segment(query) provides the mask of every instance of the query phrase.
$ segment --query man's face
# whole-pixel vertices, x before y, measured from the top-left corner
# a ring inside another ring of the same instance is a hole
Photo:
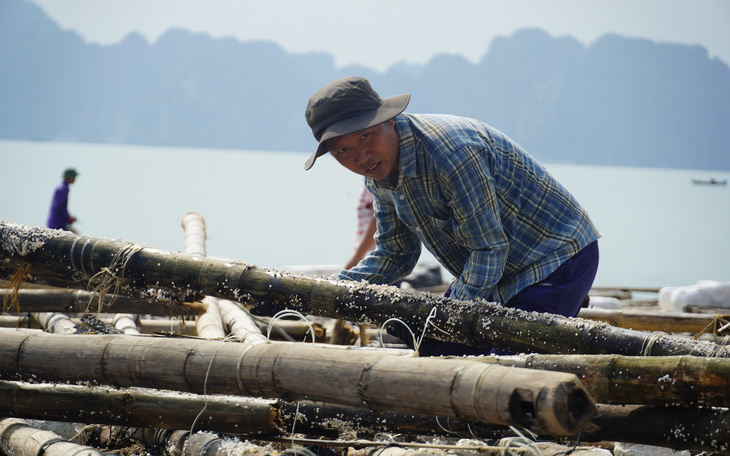
[[[397,182],[399,166],[398,138],[396,133],[394,119],[387,121],[372,127],[328,140],[326,144],[331,153],[339,163],[354,173],[378,180],[390,177],[393,182]]]

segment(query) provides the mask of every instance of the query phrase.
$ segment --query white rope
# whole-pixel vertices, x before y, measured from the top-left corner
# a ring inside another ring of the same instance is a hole
[[[543,452],[535,444],[536,435],[532,434],[532,438],[527,437],[514,427],[510,426],[510,429],[518,435],[516,436],[503,438],[499,440],[498,445],[500,455],[516,456],[518,454],[529,454],[535,456],[543,456]]]
[[[295,310],[286,309],[276,313],[271,319],[268,326],[266,338],[268,343],[270,343],[270,337],[272,329],[276,320],[288,316],[297,316],[302,320],[307,323],[310,332],[312,336],[312,344],[315,344],[316,340],[316,334],[313,326],[311,322],[307,319],[305,315]]]
[[[190,430],[190,435],[194,434],[193,433],[194,427],[200,417],[206,409],[208,404],[207,389],[207,384],[210,371],[214,360],[217,353],[226,343],[224,338],[224,340],[219,347],[217,347],[212,356],[208,366],[204,380],[203,397],[204,403],[203,407],[199,413],[192,422]]]
[[[424,337],[429,324],[440,331],[445,333],[445,332],[430,322],[436,316],[437,308],[433,307],[425,321],[423,329],[419,338],[417,339],[415,335],[408,325],[399,318],[391,318],[387,320],[382,324],[378,333],[378,338],[381,348],[384,348],[384,344],[382,338],[382,334],[387,324],[391,322],[398,322],[405,326],[405,327],[411,335],[414,348],[414,355],[412,356],[418,357],[419,353],[419,349]]]

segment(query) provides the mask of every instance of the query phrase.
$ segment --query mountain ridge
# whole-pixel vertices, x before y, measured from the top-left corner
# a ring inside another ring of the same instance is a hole
[[[555,38],[538,29],[525,29],[495,40],[476,64],[456,54],[438,54],[424,64],[396,63],[382,73],[358,64],[336,69],[333,57],[323,52],[291,54],[270,40],[244,42],[171,28],[153,44],[133,32],[114,45],[88,44],[75,32],[61,30],[38,6],[23,0],[1,0],[0,27],[0,61],[6,62],[0,76],[0,138],[61,140],[85,142],[310,152],[316,145],[304,120],[304,108],[310,95],[324,84],[343,76],[356,74],[367,77],[382,97],[410,91],[412,95],[409,113],[447,113],[478,118],[506,133],[538,159],[584,164],[722,170],[730,170],[730,155],[725,150],[730,139],[725,119],[730,118],[730,67],[699,46],[657,43],[644,39],[605,35],[587,47],[567,36]]]

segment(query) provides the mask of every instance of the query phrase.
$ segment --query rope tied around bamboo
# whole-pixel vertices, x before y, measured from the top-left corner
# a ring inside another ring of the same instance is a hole
[[[7,256],[3,261],[8,267],[13,265],[12,257],[29,259],[44,251],[49,255],[39,263],[31,261],[26,277],[38,276],[49,280],[54,286],[56,281],[61,281],[64,286],[78,288],[78,284],[83,284],[82,288],[91,291],[89,305],[97,298],[99,304],[98,311],[101,312],[103,306],[111,304],[118,294],[131,296],[136,295],[143,299],[152,299],[170,304],[180,304],[200,300],[204,295],[200,292],[187,287],[162,282],[148,283],[144,280],[145,272],[134,265],[140,255],[146,252],[153,252],[164,256],[171,253],[154,248],[148,245],[77,235],[61,230],[54,230],[41,227],[30,227],[0,221],[0,258]],[[105,302],[106,294],[112,294],[111,301]],[[55,245],[54,240],[70,239]],[[162,262],[158,262],[157,267],[165,267]],[[60,271],[57,262],[63,265]],[[9,226],[12,230],[5,230]]]
[[[98,272],[93,273],[92,256],[89,257],[89,265],[92,272],[86,271],[84,264],[84,251],[92,239],[87,238],[83,245],[79,254],[80,263],[78,268],[75,263],[75,246],[80,238],[75,240],[70,249],[69,255],[74,278],[79,281],[86,281],[86,289],[92,293],[92,297],[89,303],[89,306],[93,301],[93,296],[96,295],[98,300],[98,307],[97,312],[101,313],[104,305],[111,305],[117,295],[120,288],[128,284],[131,280],[124,276],[126,268],[133,256],[144,248],[142,245],[134,244],[130,244],[121,248],[113,257],[108,266],[102,266]],[[107,294],[113,288],[112,298],[106,303],[105,298]]]

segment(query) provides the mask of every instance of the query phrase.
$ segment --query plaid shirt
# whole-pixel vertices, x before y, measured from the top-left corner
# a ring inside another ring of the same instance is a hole
[[[378,181],[367,179],[367,185],[375,196],[375,213],[377,220],[376,249],[355,267],[339,274],[340,279],[363,280],[376,284],[392,283],[410,273],[417,263],[423,244],[456,279],[452,286],[452,298],[462,300],[482,298],[504,303],[527,286],[543,280],[565,261],[599,237],[597,230],[578,201],[535,160],[504,134],[477,120],[445,115],[419,115],[404,113],[395,117],[400,156],[400,176],[395,188],[388,178]]]

